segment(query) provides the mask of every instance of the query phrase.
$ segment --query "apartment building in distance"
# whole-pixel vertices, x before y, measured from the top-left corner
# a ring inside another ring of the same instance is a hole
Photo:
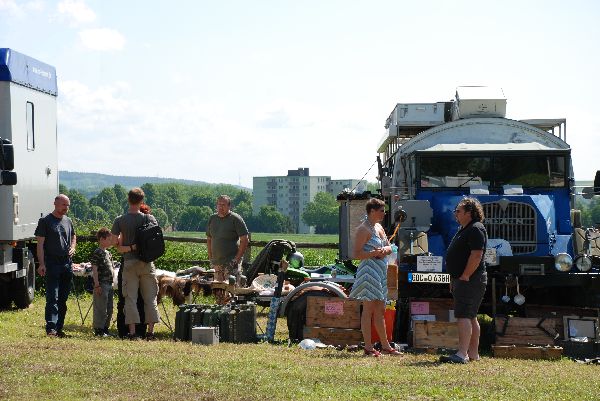
[[[297,233],[314,233],[314,228],[305,224],[302,220],[302,215],[308,203],[312,201],[318,192],[327,192],[335,196],[347,188],[351,190],[356,188],[359,192],[366,190],[367,183],[363,180],[351,179],[340,179],[332,180],[330,176],[309,176],[309,168],[299,168],[295,170],[289,170],[286,176],[253,177],[253,213],[258,214],[263,205],[274,205],[279,212],[289,217],[297,229]]]

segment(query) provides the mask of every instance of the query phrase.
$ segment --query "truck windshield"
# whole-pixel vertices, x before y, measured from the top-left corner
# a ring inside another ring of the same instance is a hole
[[[453,156],[447,155],[425,156],[419,156],[419,172],[420,186],[426,188],[455,188],[482,185],[499,188],[505,185],[520,185],[524,187],[566,187],[566,157],[562,155],[495,155]]]

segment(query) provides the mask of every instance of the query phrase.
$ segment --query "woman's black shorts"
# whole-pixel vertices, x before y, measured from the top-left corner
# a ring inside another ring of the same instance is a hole
[[[467,318],[472,319],[476,317],[485,293],[487,282],[487,273],[485,272],[477,272],[472,275],[468,281],[463,281],[456,278],[451,278],[451,288],[454,301],[454,316],[457,318]]]

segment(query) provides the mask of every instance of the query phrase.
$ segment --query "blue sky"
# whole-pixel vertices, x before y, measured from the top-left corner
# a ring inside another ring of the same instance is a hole
[[[312,175],[328,175],[334,178],[361,178],[373,164],[386,119],[396,102],[431,102],[451,100],[458,85],[486,85],[502,87],[507,98],[507,118],[567,118],[567,141],[572,146],[576,179],[592,179],[600,164],[597,157],[600,150],[600,52],[600,3],[593,1],[376,1],[242,1],[128,1],[98,0],[28,1],[0,0],[0,47],[12,48],[56,67],[59,87],[58,109],[59,169],[120,175],[174,177],[252,186],[252,176],[285,175],[290,168],[309,167]],[[375,181],[376,170],[374,166],[365,178]]]

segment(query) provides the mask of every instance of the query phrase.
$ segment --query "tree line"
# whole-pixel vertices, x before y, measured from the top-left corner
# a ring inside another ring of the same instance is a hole
[[[232,200],[232,210],[242,216],[251,232],[284,233],[295,233],[298,229],[288,216],[282,214],[273,206],[262,206],[257,214],[253,214],[252,203],[253,197],[251,192],[232,185],[222,184],[193,185],[176,183],[159,184],[147,183],[141,186],[146,195],[145,202],[151,209],[161,227],[167,231],[204,231],[209,218],[214,212],[217,197],[222,194],[228,195]],[[126,212],[128,205],[127,200],[128,188],[118,184],[101,189],[99,193],[88,198],[76,189],[69,189],[61,183],[60,192],[68,196],[71,202],[70,217],[82,222],[98,222],[109,227],[117,216]],[[316,227],[316,233],[338,233],[338,205],[334,197],[326,193],[318,193],[313,202],[309,203],[302,217],[306,224]]]

